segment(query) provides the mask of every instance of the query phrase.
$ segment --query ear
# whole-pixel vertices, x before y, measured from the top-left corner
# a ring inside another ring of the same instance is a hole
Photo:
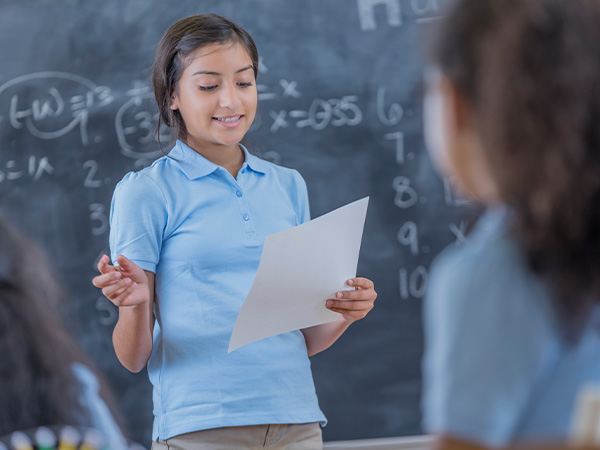
[[[427,88],[423,106],[424,136],[427,149],[436,169],[445,176],[453,176],[449,154],[454,145],[457,136],[456,125],[456,120],[454,116],[454,101],[451,83],[436,69],[430,69],[426,74],[426,82]]]
[[[449,163],[462,191],[468,194],[475,200],[488,204],[497,202],[498,198],[497,191],[485,153],[477,116],[473,108],[453,82],[446,80],[444,89],[446,93],[447,105],[446,116],[450,145],[448,149]]]
[[[470,131],[473,124],[473,113],[470,106],[464,96],[459,90],[455,84],[448,79],[444,77],[442,90],[444,91],[444,96],[447,100],[446,103],[446,117],[448,121],[450,121],[448,125],[452,127],[459,134]]]
[[[170,100],[170,104],[169,108],[172,110],[178,110],[179,108],[179,101],[178,97],[174,91],[171,95]]]

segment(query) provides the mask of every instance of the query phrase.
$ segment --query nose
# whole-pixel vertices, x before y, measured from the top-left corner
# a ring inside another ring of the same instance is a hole
[[[233,111],[239,106],[240,100],[239,93],[234,83],[224,83],[222,86],[220,98],[220,107],[225,109],[229,109]]]

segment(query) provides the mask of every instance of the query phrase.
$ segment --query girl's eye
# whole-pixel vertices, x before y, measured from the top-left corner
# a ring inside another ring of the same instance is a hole
[[[237,84],[239,85],[237,86],[239,86],[243,88],[249,87],[253,85],[252,84],[251,82],[243,83],[245,82],[241,82]]]
[[[205,91],[211,91],[217,88],[217,85],[213,85],[211,86],[199,86],[200,90]]]

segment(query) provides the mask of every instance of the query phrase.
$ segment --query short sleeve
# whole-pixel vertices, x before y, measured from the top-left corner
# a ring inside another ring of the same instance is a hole
[[[155,272],[158,263],[168,216],[166,198],[155,181],[142,173],[128,173],[117,186],[113,195],[110,214],[110,236],[109,240],[112,260],[116,262],[117,255],[122,254],[145,270]]]
[[[85,366],[79,363],[72,364],[72,371],[82,387],[79,401],[83,408],[89,415],[91,421],[90,426],[99,431],[110,440],[119,439],[123,438],[121,431],[114,419],[108,407],[99,394],[99,386],[98,381],[92,372]]]
[[[295,187],[295,205],[300,225],[311,220],[310,211],[308,192],[306,183],[304,179],[298,171],[293,170]]]
[[[515,434],[532,399],[534,388],[542,377],[551,351],[549,344],[553,337],[551,308],[540,286],[522,274],[527,272],[519,260],[503,250],[475,255],[454,250],[437,259],[432,270],[428,292],[424,307],[425,354],[423,364],[423,424],[426,432],[470,440],[490,446],[506,446]]]

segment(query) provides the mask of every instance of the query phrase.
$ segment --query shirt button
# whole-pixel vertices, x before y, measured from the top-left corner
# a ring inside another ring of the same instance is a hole
[[[250,217],[248,214],[244,214],[243,217],[244,221],[249,221]]]
[[[242,193],[239,189],[236,193],[237,197],[242,197],[243,194]]]

